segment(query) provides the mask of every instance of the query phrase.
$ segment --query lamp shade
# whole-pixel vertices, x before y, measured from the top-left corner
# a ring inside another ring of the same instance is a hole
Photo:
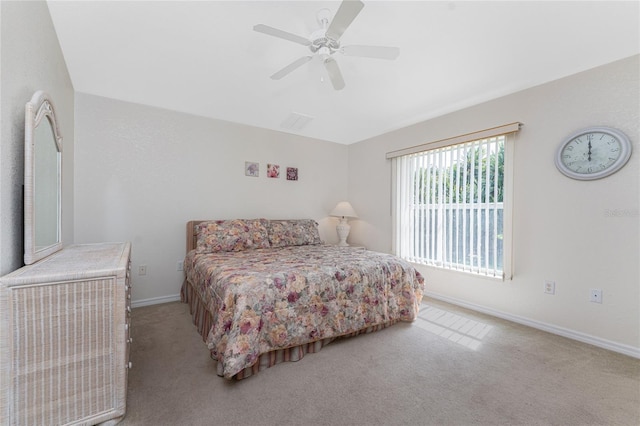
[[[358,217],[355,211],[349,202],[345,201],[340,201],[336,206],[330,213],[331,216],[346,217],[356,218]]]

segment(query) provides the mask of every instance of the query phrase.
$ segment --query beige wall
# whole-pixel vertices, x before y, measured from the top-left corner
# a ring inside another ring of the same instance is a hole
[[[24,2],[0,1],[0,77],[1,81],[0,128],[0,276],[23,266],[23,218],[22,187],[24,180],[24,137],[25,105],[37,90],[43,90],[49,93],[56,107],[56,113],[63,138],[63,192],[62,196],[63,224],[63,243],[68,244],[73,242],[73,163],[74,141],[74,91],[50,16],[46,3],[42,1]]]
[[[514,277],[512,281],[502,282],[421,266],[430,294],[556,332],[566,334],[640,356],[640,217],[639,56],[633,57],[424,122],[349,146],[349,198],[362,219],[352,222],[352,241],[380,251],[391,251],[390,180],[390,161],[385,159],[385,152],[516,121],[525,123],[516,140],[514,166]],[[589,182],[571,180],[558,172],[554,164],[555,151],[562,140],[576,130],[593,125],[613,126],[626,133],[633,143],[634,153],[626,167],[611,177]],[[603,304],[589,303],[588,293],[591,288],[603,289]],[[545,279],[556,281],[556,294],[552,296],[542,293]]]
[[[78,93],[76,98],[75,217],[75,238],[77,243],[127,240],[132,242],[134,301],[140,303],[169,300],[178,294],[184,275],[176,270],[177,262],[185,256],[185,224],[191,219],[266,218],[314,218],[320,223],[321,238],[329,242],[338,242],[335,230],[336,220],[328,217],[328,212],[347,195],[347,146],[236,124]],[[260,162],[260,178],[245,177],[244,161]],[[266,179],[266,162],[281,165],[281,178]],[[284,173],[286,166],[299,168],[299,181],[287,181]],[[137,270],[140,264],[147,264],[147,276],[137,276]]]
[[[525,123],[516,141],[514,188],[514,280],[501,282],[419,266],[426,277],[428,294],[640,357],[640,237],[639,56],[630,58],[389,133],[351,146],[346,146],[81,94],[75,95],[45,2],[0,2],[0,275],[12,271],[22,264],[22,206],[24,105],[37,89],[47,90],[54,99],[64,138],[63,167],[63,242],[133,241],[135,300],[152,302],[176,298],[182,277],[175,265],[184,255],[184,223],[195,218],[267,217],[274,218],[312,217],[320,221],[323,239],[335,243],[335,220],[327,217],[327,212],[348,194],[361,219],[352,222],[350,241],[378,251],[391,251],[390,164],[383,155],[388,151],[515,121]],[[553,157],[559,142],[573,131],[591,125],[609,125],[628,133],[635,147],[629,164],[612,177],[592,182],[577,182],[563,176],[554,168]],[[299,182],[266,179],[263,171],[267,161],[300,168]],[[262,177],[256,179],[243,176],[244,161],[260,161]],[[589,303],[588,292],[592,288],[603,289],[603,304]],[[556,280],[556,295],[550,296],[542,292],[544,279]],[[147,276],[135,275],[139,264],[147,264]]]

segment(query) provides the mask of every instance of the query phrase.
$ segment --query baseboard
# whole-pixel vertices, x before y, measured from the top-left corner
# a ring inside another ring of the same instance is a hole
[[[180,301],[180,294],[176,294],[174,295],[164,296],[145,299],[137,300],[132,301],[132,308],[134,308],[152,305],[166,303],[171,302]]]
[[[531,319],[503,312],[480,305],[467,302],[463,300],[426,291],[425,296],[472,310],[507,320],[575,340],[619,353],[640,359],[640,349],[632,346],[618,343],[576,331]]]

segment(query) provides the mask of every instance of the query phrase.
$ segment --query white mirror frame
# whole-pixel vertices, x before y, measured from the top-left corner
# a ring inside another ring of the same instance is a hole
[[[62,138],[56,118],[52,100],[45,91],[37,91],[26,105],[25,110],[25,162],[24,185],[24,264],[30,265],[62,249],[62,222],[61,177],[62,166],[61,162],[62,146]],[[58,153],[57,158],[57,241],[50,245],[37,248],[35,238],[36,233],[35,210],[35,130],[40,125],[50,125]]]

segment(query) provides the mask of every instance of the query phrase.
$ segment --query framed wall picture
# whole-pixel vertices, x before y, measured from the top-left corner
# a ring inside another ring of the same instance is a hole
[[[286,172],[286,179],[288,180],[297,181],[298,179],[298,169],[293,167],[287,167]]]
[[[279,178],[280,174],[280,166],[275,164],[267,164],[267,177],[270,178]]]
[[[245,164],[245,176],[255,177],[259,177],[259,163],[246,161]]]

